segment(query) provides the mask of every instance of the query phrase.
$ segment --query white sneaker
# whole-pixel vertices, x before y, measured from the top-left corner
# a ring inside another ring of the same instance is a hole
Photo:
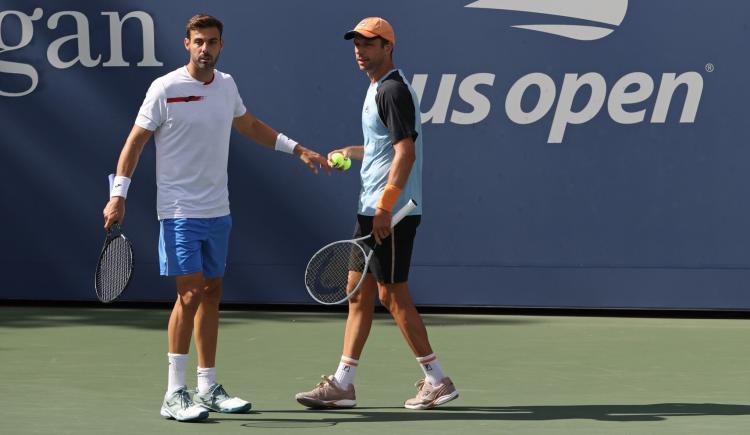
[[[160,412],[160,414],[164,417],[182,422],[191,421],[198,421],[206,419],[210,413],[206,409],[199,405],[194,404],[186,387],[185,386],[165,397]]]
[[[249,411],[252,407],[251,403],[237,397],[230,397],[221,385],[214,383],[209,389],[209,391],[203,394],[196,392],[194,396],[195,402],[206,409],[212,411],[224,413],[243,413]]]

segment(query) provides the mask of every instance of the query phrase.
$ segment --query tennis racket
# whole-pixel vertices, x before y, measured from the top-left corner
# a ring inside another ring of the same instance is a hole
[[[103,247],[97,263],[95,278],[95,290],[97,298],[104,303],[110,303],[117,299],[127,287],[132,277],[133,271],[133,252],[130,242],[122,232],[122,226],[116,222],[107,230]],[[113,177],[110,175],[110,192]]]
[[[356,239],[338,241],[325,246],[314,254],[307,265],[305,273],[305,283],[307,291],[314,300],[322,304],[329,305],[339,304],[348,300],[357,292],[365,278],[375,246],[375,239],[372,234]],[[412,199],[392,217],[392,228],[415,208],[416,204]]]

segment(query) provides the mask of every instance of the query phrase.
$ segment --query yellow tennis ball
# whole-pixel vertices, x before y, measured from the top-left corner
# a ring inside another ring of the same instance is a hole
[[[347,158],[346,158],[343,163],[342,169],[344,170],[348,170],[351,166],[351,159]]]
[[[342,169],[343,165],[344,165],[345,159],[342,153],[336,153],[332,154],[331,159],[332,164],[333,162],[333,167],[337,169]]]

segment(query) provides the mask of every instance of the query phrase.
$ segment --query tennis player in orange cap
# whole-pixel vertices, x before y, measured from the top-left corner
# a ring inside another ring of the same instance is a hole
[[[362,113],[364,145],[349,146],[329,153],[329,164],[333,153],[342,153],[345,157],[362,161],[360,195],[354,239],[372,233],[377,242],[367,275],[358,292],[349,301],[349,309],[344,338],[343,353],[334,375],[324,377],[312,391],[296,394],[296,400],[303,405],[313,408],[350,408],[357,405],[353,383],[359,360],[372,325],[375,295],[391,313],[424,373],[424,378],[418,381],[416,397],[406,400],[404,406],[411,409],[429,409],[455,399],[459,394],[450,378],[446,376],[431,347],[425,326],[409,294],[408,279],[413,243],[422,213],[422,137],[419,104],[415,93],[402,71],[393,66],[393,52],[396,40],[392,26],[384,18],[370,17],[362,20],[343,37],[353,41],[355,58],[360,70],[366,73],[370,81]],[[415,200],[417,208],[391,229],[392,212],[401,208],[410,198]],[[361,275],[356,272],[349,272],[349,281],[359,282]]]

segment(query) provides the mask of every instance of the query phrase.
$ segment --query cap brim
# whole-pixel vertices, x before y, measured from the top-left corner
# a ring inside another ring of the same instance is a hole
[[[365,30],[359,30],[352,30],[345,33],[344,38],[345,40],[349,40],[354,38],[357,36],[361,36],[369,39],[374,38],[380,36],[376,34]]]

